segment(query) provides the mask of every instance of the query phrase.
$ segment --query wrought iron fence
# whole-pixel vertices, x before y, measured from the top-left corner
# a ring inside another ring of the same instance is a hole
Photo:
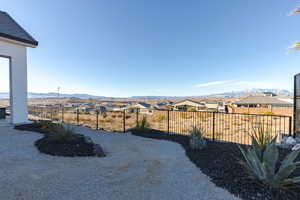
[[[193,126],[201,127],[205,132],[205,136],[210,139],[245,144],[250,144],[250,134],[258,128],[262,128],[274,136],[277,136],[282,133],[291,135],[293,131],[292,122],[292,117],[288,116],[274,115],[246,114],[211,112],[199,112],[177,111],[163,110],[133,109],[126,109],[122,111],[110,111],[101,113],[96,111],[88,112],[80,112],[71,108],[57,107],[35,107],[29,106],[29,115],[32,120],[52,120],[58,122],[63,122],[76,125],[87,126],[94,129],[99,129],[103,130],[125,132],[137,126],[143,118],[145,118],[149,128],[157,130],[163,131],[169,134],[178,134],[189,135],[190,131]]]

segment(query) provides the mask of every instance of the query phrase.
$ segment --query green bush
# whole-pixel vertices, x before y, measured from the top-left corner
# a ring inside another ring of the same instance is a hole
[[[253,178],[257,179],[264,184],[272,188],[284,188],[291,185],[295,184],[300,183],[300,176],[296,177],[290,177],[292,173],[300,164],[300,162],[294,162],[300,151],[300,149],[296,151],[291,152],[282,162],[279,169],[276,171],[276,164],[278,161],[279,153],[278,149],[275,144],[276,140],[276,136],[270,143],[268,143],[266,147],[263,151],[260,145],[259,145],[254,137],[252,137],[252,147],[246,150],[239,146],[245,160],[246,161],[241,161],[242,166],[243,165]]]

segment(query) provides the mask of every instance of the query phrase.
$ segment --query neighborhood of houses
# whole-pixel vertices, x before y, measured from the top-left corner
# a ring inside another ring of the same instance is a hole
[[[247,113],[260,114],[269,113],[267,114],[275,113],[273,114],[291,115],[293,110],[293,99],[288,96],[283,96],[268,92],[263,93],[257,93],[238,98],[223,98],[215,99],[207,98],[200,99],[191,98],[176,100],[167,100],[167,99],[155,102],[130,100],[125,101],[109,100],[111,101],[103,100],[99,101],[83,102],[78,101],[72,102],[72,99],[64,103],[31,103],[31,106],[44,107],[63,107],[70,112],[92,113],[97,111],[101,113],[109,111],[131,111],[138,108],[140,113],[152,115],[154,110],[159,110],[190,111],[207,111],[216,112],[239,113]]]

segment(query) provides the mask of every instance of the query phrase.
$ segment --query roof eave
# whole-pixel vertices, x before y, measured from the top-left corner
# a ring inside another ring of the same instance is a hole
[[[6,34],[0,33],[0,40],[5,42],[12,43],[18,45],[34,48],[36,48],[38,46],[38,42],[36,41],[29,41],[24,39],[16,38],[12,36]]]

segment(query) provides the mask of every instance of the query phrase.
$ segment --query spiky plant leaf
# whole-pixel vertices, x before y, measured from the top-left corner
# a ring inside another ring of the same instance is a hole
[[[271,142],[267,147],[264,152],[263,155],[263,161],[267,163],[267,169],[269,172],[270,176],[273,176],[275,172],[276,165],[277,159],[278,161],[279,152],[277,148],[275,147],[275,143],[273,142]]]
[[[263,150],[259,144],[258,143],[255,137],[251,136],[252,138],[252,144],[253,148],[255,151],[257,155],[261,160],[263,155]]]
[[[263,154],[262,159],[259,159],[256,148],[260,148],[257,144],[256,146],[254,141],[252,148],[245,150],[240,146],[239,147],[244,158],[247,162],[242,162],[246,169],[255,177],[262,182],[272,187],[272,188],[276,188],[288,186],[296,183],[300,183],[300,177],[290,177],[292,173],[300,164],[300,162],[294,162],[300,151],[300,149],[296,151],[290,153],[283,161],[278,171],[275,171],[277,161],[279,156],[279,152],[275,142],[277,138],[274,138],[267,146]]]
[[[282,168],[286,168],[285,167],[292,164],[298,155],[300,151],[300,149],[297,150],[292,152],[283,160],[283,161],[279,170]]]
[[[272,187],[277,188],[284,185],[285,184],[287,184],[285,180],[289,179],[288,178],[291,174],[296,168],[297,167],[293,164],[287,166],[283,168],[282,168],[277,172],[273,178],[273,181],[271,182],[270,183]]]

